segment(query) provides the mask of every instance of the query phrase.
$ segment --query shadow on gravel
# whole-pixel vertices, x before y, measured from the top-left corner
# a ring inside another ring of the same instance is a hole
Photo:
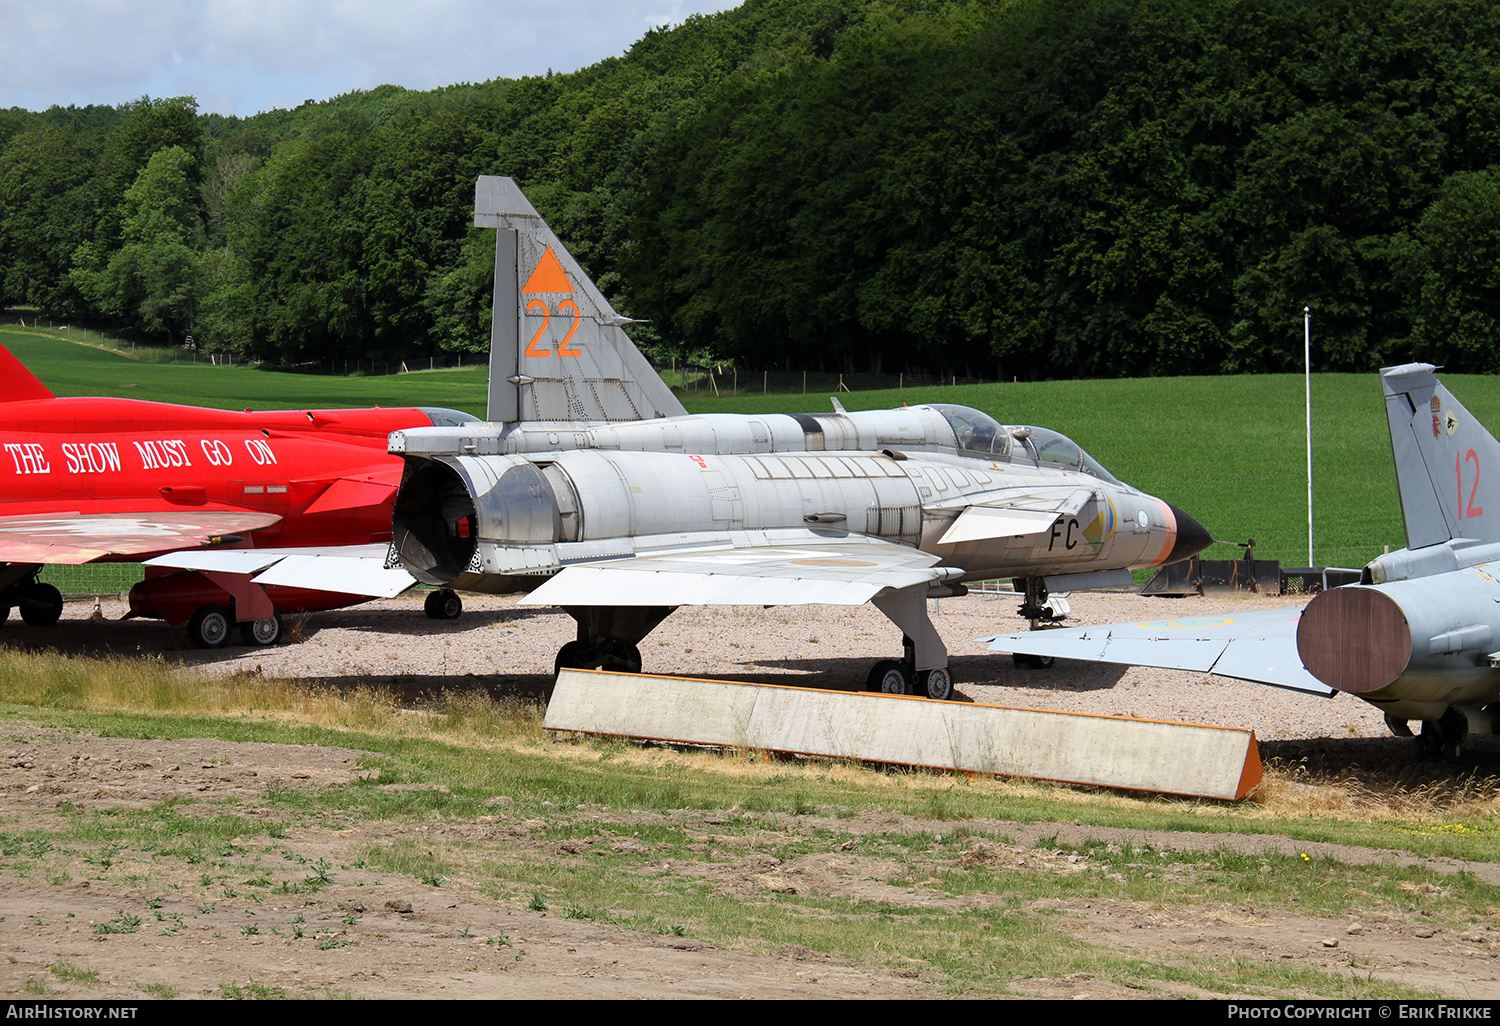
[[[144,619],[114,620],[65,619],[50,627],[36,628],[13,621],[0,626],[0,645],[15,651],[62,654],[100,658],[157,655],[174,664],[188,666],[212,664],[244,656],[256,648],[241,643],[236,633],[230,644],[218,649],[199,649],[190,644],[184,627]],[[324,629],[427,638],[459,635],[501,624],[522,623],[553,611],[542,609],[467,611],[456,620],[446,621],[429,619],[418,606],[408,610],[365,610],[355,607],[308,614],[288,614],[284,619],[284,640],[278,644],[303,644],[316,639]]]
[[[500,624],[523,624],[535,618],[556,615],[557,611],[550,608],[513,608],[506,610],[466,609],[457,620],[435,620],[428,617],[418,608],[411,611],[365,610],[357,607],[308,614],[303,640],[315,637],[319,630],[337,628],[353,631],[423,637],[459,634]],[[295,616],[287,618],[289,629]]]
[[[961,673],[955,670],[956,679],[973,681],[996,687],[1053,690],[1068,693],[1085,693],[1113,688],[1129,670],[1129,666],[1059,659],[1049,668],[1017,667],[1009,654],[989,654],[980,656],[954,657],[953,666],[963,665],[967,672]]]

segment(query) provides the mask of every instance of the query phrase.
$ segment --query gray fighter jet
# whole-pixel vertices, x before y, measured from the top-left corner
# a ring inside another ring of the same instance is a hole
[[[1005,426],[978,410],[948,404],[886,410],[808,415],[688,415],[624,333],[619,317],[510,179],[482,177],[476,187],[476,226],[498,228],[488,423],[396,431],[389,448],[407,461],[393,519],[393,549],[402,566],[426,584],[486,592],[529,591],[528,604],[561,606],[577,620],[578,636],[557,654],[557,666],[641,670],[639,642],[679,605],[874,604],[903,631],[904,658],[877,661],[868,678],[872,689],[946,699],[953,689],[945,647],[928,619],[926,598],[961,593],[966,580],[1012,577],[1025,580],[1023,614],[1035,621],[1056,618],[1058,606],[1048,592],[1129,581],[1128,569],[1185,558],[1211,541],[1197,520],[1119,481],[1067,437],[1039,427]]]
[[[1303,611],[1281,610],[1057,630],[989,638],[993,650],[1037,657],[1056,657],[1195,670],[1325,695],[1349,692],[1381,709],[1392,732],[1411,737],[1410,720],[1423,721],[1416,743],[1417,755],[1458,757],[1469,732],[1491,732],[1500,708],[1500,493],[1500,443],[1435,379],[1433,365],[1418,363],[1383,369],[1381,375],[1408,547],[1379,557],[1364,567],[1360,583],[1319,593]]]

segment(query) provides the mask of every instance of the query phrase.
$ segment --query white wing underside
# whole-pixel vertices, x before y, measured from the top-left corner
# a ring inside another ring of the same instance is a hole
[[[832,540],[808,540],[795,543],[682,549],[593,564],[569,566],[522,600],[526,605],[617,605],[621,606],[863,604],[883,590],[924,585],[948,576],[937,564],[938,557],[907,546],[858,536]]]
[[[1206,616],[1028,632],[984,638],[993,651],[1111,663],[1197,671],[1322,695],[1332,695],[1335,691],[1313,677],[1303,666],[1296,649],[1296,631],[1302,610],[1279,609],[1220,616]]]
[[[147,561],[147,565],[206,571],[251,575],[254,583],[299,588],[325,592],[389,598],[400,594],[417,583],[405,570],[385,568],[388,545],[370,544],[317,549],[233,549],[194,551],[172,553]]]

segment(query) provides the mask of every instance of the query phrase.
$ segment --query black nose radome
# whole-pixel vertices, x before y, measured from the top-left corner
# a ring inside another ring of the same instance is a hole
[[[1206,529],[1195,518],[1169,503],[1168,507],[1176,520],[1177,529],[1176,542],[1164,563],[1171,563],[1188,558],[1199,553],[1212,543],[1212,538]]]

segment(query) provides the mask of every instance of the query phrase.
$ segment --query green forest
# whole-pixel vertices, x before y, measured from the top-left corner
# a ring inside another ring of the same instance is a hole
[[[631,332],[655,359],[712,359],[747,369],[922,373],[994,379],[1223,374],[1301,369],[1304,305],[1314,310],[1314,370],[1354,372],[1419,358],[1471,373],[1500,371],[1500,59],[1500,3],[1464,0],[748,0],[739,8],[648,33],[623,55],[571,73],[413,91],[391,85],[242,118],[200,113],[192,97],[142,98],[119,105],[0,111],[0,304],[168,341],[284,366],[327,358],[397,359],[486,349],[493,233],[470,228],[475,175],[512,175],[622,313],[649,321]]]

